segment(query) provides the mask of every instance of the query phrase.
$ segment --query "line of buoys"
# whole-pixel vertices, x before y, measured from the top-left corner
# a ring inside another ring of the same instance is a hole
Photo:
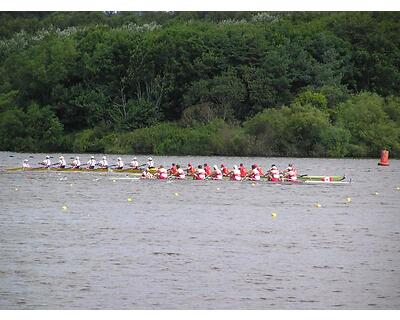
[[[383,166],[389,166],[389,151],[385,149],[381,151],[380,162],[379,160],[378,165]]]

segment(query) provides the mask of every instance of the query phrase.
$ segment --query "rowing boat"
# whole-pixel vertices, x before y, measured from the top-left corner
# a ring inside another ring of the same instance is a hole
[[[309,181],[317,181],[332,182],[336,181],[337,182],[345,180],[345,176],[324,176],[306,175],[301,175],[296,179],[300,180]]]
[[[141,169],[134,169],[130,168],[124,169],[100,168],[91,169],[85,168],[43,168],[45,167],[29,168],[16,167],[14,168],[7,168],[3,170],[6,172],[16,172],[20,171],[35,172],[46,172],[50,171],[61,172],[105,172],[126,173],[140,174],[145,170]],[[157,172],[157,169],[153,168],[148,171],[153,174]]]

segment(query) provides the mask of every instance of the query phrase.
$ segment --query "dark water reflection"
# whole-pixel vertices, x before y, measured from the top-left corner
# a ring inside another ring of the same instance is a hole
[[[0,309],[398,309],[400,305],[400,194],[399,161],[392,160],[389,168],[378,168],[376,160],[295,159],[295,163],[301,172],[319,174],[345,174],[352,177],[354,183],[345,186],[283,185],[252,184],[248,182],[144,181],[114,179],[120,175],[71,173],[61,174],[52,172],[0,174]],[[265,167],[273,162],[282,167],[293,159],[278,158],[274,159],[202,158],[191,157],[194,163],[207,161],[218,164],[223,160],[230,166],[242,161],[248,164],[257,162]],[[0,165],[12,166],[27,155],[0,153]],[[156,161],[168,165],[173,161],[187,164],[189,157],[156,157]],[[33,163],[43,155],[34,155]],[[277,213],[276,220],[271,217],[272,211]],[[321,208],[314,207],[317,202],[321,204]]]

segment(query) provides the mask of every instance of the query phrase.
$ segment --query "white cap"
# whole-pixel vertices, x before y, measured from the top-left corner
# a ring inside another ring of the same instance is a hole
[[[212,167],[216,170],[219,168],[217,167],[219,166],[215,165]]]
[[[286,169],[288,170],[292,170],[292,167],[290,166]]]
[[[278,168],[274,165],[273,167],[272,165],[272,169],[276,169]]]
[[[106,160],[106,156],[103,156],[102,159],[105,160]]]
[[[28,162],[28,159],[25,159],[24,162]]]
[[[134,156],[133,160],[137,160],[136,156],[135,158]]]
[[[59,159],[63,159],[65,157],[61,156],[60,155]]]
[[[234,165],[233,168],[235,170],[239,169],[238,168],[237,165]]]
[[[116,159],[120,161],[122,159],[119,157]]]
[[[148,160],[152,160],[151,156],[150,158],[149,156]]]
[[[78,160],[79,160],[79,156],[76,156],[75,159]]]
[[[50,157],[51,156],[46,156],[46,159],[49,159]]]
[[[91,156],[91,159],[94,159],[94,156]]]

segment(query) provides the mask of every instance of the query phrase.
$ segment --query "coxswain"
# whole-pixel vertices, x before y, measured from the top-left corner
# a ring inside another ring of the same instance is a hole
[[[237,166],[238,165],[234,165],[233,168],[233,169],[230,174],[230,180],[236,181],[240,181],[241,179],[241,175],[240,171]]]
[[[255,181],[259,181],[260,179],[260,173],[258,169],[256,164],[254,164],[251,166],[251,170],[248,175],[249,179],[250,180]]]
[[[27,162],[30,160],[26,159],[23,161],[22,168],[25,169],[29,169],[30,167],[29,163]]]
[[[106,158],[106,156],[103,156],[101,161],[99,163],[100,168],[105,169],[109,168],[108,167],[108,162]]]
[[[215,180],[222,180],[222,173],[220,169],[219,169],[217,165],[215,165],[213,166],[214,170],[212,173],[212,179]]]
[[[121,158],[119,157],[117,158],[116,169],[121,170],[123,169],[124,164]]]
[[[46,156],[45,160],[44,160],[40,163],[38,164],[40,164],[46,168],[48,168],[52,165],[51,164],[50,156]]]
[[[273,164],[271,167],[271,168],[267,174],[267,177],[269,181],[271,181],[276,182],[280,180],[280,173],[277,167]]]
[[[141,179],[153,179],[154,177],[150,172],[150,171],[147,167],[143,172],[141,176]]]
[[[184,171],[180,166],[178,163],[176,166],[177,172],[176,170],[175,177],[176,175],[177,179],[181,179],[179,180],[185,179],[186,176]]]
[[[167,169],[165,169],[163,165],[160,165],[157,171],[157,175],[158,179],[166,179],[168,178],[168,174]]]
[[[194,175],[196,171],[194,167],[193,167],[191,163],[188,163],[187,167],[186,171],[187,169],[187,175],[191,175],[192,176]]]
[[[198,167],[194,175],[194,179],[197,180],[205,180],[205,171],[202,166],[203,165],[198,165]]]
[[[229,169],[223,164],[221,164],[221,170],[223,175],[226,176],[229,174]]]
[[[147,164],[149,170],[150,169],[155,168],[153,159],[150,157],[149,156]]]
[[[212,169],[206,162],[204,165],[204,168],[206,176],[211,176],[212,170]]]
[[[286,172],[284,174],[284,178],[287,180],[292,181],[296,181],[297,179],[297,173],[290,165],[286,170]]]
[[[130,162],[130,167],[134,169],[139,169],[139,165],[136,156],[135,158],[134,156],[133,161]]]
[[[72,162],[72,168],[75,169],[79,169],[81,164],[80,159],[79,161],[79,156],[76,156],[74,160]]]
[[[242,162],[241,164],[240,162],[239,168],[241,177],[243,178],[247,176],[247,170]]]
[[[59,168],[64,169],[66,165],[66,162],[63,156],[60,156],[59,159]]]
[[[172,167],[168,170],[170,175],[174,175],[175,176],[177,172],[177,165],[174,164],[176,163],[172,163],[171,166]]]
[[[92,169],[91,170],[95,168],[96,164],[96,159],[95,161],[94,156],[91,156],[91,159],[87,162],[88,168],[88,169]]]

